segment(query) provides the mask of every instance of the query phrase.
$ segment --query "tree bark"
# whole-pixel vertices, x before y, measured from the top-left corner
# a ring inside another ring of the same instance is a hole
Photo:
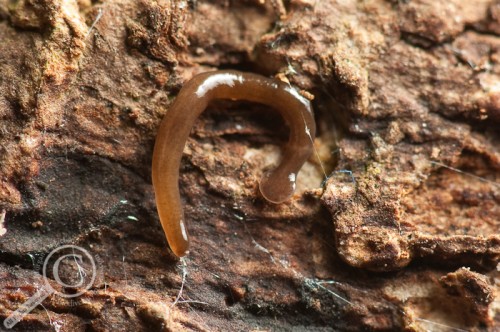
[[[53,292],[14,326],[14,330],[69,331],[396,331],[494,331],[500,328],[499,291],[500,225],[500,4],[497,0],[451,1],[317,1],[313,0],[181,1],[0,0],[0,317],[5,320],[36,292],[46,288]],[[258,193],[258,182],[263,172],[280,158],[280,146],[287,140],[287,125],[275,112],[261,105],[223,101],[214,103],[198,120],[185,147],[179,180],[191,245],[190,255],[180,260],[171,253],[159,223],[151,181],[151,158],[157,128],[181,86],[195,74],[220,68],[249,71],[287,81],[313,100],[318,131],[313,155],[298,175],[296,193],[290,201],[277,205],[267,203]],[[43,268],[53,252],[66,245],[73,251],[84,249],[78,259]],[[60,279],[89,281],[89,287],[65,287]]]

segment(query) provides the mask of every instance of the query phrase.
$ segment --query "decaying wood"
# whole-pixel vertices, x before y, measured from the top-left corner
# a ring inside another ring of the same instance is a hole
[[[500,226],[500,4],[497,0],[453,1],[326,1],[304,0],[276,1],[180,1],[0,0],[0,316],[4,319],[44,285],[43,262],[52,250],[67,243],[88,249],[97,264],[93,286],[75,299],[52,294],[15,326],[16,330],[79,331],[282,331],[397,331],[494,331],[500,328],[499,292]],[[158,125],[182,84],[194,74],[219,68],[231,68],[278,76],[313,96],[318,128],[316,152],[298,176],[298,190],[292,201],[279,205],[268,204],[258,195],[257,184],[262,172],[279,158],[279,147],[287,138],[287,127],[273,111],[253,104],[216,102],[199,120],[186,146],[180,181],[192,243],[191,254],[180,262],[170,253],[157,217],[150,177],[151,154]],[[69,292],[49,277],[50,286],[61,292]]]

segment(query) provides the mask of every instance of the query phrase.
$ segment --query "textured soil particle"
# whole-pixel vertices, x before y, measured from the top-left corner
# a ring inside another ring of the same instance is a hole
[[[462,268],[439,279],[449,295],[459,298],[462,305],[467,306],[466,312],[473,317],[468,318],[469,321],[479,321],[485,324],[491,325],[491,318],[488,312],[489,306],[493,301],[493,290],[486,277],[478,273],[473,272],[466,268]]]

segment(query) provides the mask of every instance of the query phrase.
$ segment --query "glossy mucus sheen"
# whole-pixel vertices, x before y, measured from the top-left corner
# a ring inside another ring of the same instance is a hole
[[[194,77],[183,86],[178,95],[161,122],[156,139],[153,156],[152,177],[159,217],[168,242],[175,255],[182,257],[188,253],[189,243],[179,189],[179,170],[184,146],[196,119],[207,107],[210,102],[218,99],[250,101],[267,105],[278,111],[288,124],[290,131],[289,138],[282,150],[282,158],[277,167],[263,175],[259,186],[262,197],[273,203],[280,203],[290,198],[293,194],[295,189],[297,174],[304,163],[312,153],[316,127],[309,100],[300,95],[297,90],[286,83],[254,74],[228,70],[203,73]]]

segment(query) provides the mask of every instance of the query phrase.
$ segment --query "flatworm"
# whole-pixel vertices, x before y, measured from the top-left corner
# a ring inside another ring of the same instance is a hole
[[[280,113],[290,128],[289,139],[282,151],[282,159],[277,167],[264,175],[259,183],[260,192],[265,199],[273,203],[281,203],[290,198],[295,190],[297,173],[313,151],[313,140],[315,136],[316,127],[310,102],[289,84],[255,74],[229,70],[198,74],[184,85],[162,121],[157,134],[153,155],[152,176],[158,214],[169,245],[175,255],[182,257],[188,253],[189,244],[179,190],[179,169],[184,146],[196,119],[207,107],[210,102],[217,99],[242,100],[268,105]]]

